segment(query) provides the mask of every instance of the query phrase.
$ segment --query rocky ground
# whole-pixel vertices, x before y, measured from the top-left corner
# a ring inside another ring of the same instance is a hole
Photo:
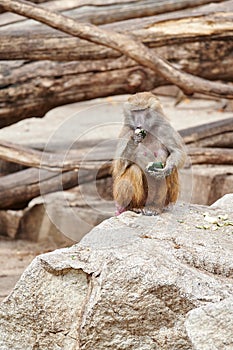
[[[42,255],[33,261],[10,296],[0,306],[0,349],[5,350],[17,349],[64,350],[78,349],[87,350],[117,349],[148,350],[170,350],[174,349],[187,350],[204,350],[217,349],[232,350],[233,346],[232,332],[233,320],[233,283],[232,278],[233,230],[232,195],[226,195],[213,206],[209,207],[195,205],[177,204],[173,210],[168,210],[161,215],[148,217],[131,212],[127,212],[104,221],[85,236],[80,243],[66,249],[61,249]]]

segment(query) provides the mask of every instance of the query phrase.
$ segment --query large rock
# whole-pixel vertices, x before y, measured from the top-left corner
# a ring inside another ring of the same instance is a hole
[[[220,208],[225,210],[229,212],[232,212],[233,204],[233,193],[230,193],[226,194],[211,205],[211,208]]]
[[[224,336],[226,327],[228,336],[232,313],[228,302],[233,296],[233,282],[232,278],[233,266],[233,214],[217,208],[177,205],[174,210],[155,217],[147,217],[128,212],[105,221],[85,236],[79,244],[37,257],[27,269],[11,294],[1,305],[0,314],[0,350],[78,350],[128,349],[137,350],[164,350],[215,349],[231,349],[223,344],[230,339]],[[206,331],[212,348],[202,347],[202,339],[207,341]],[[203,324],[208,321],[212,314],[217,318],[203,328]],[[216,323],[221,324],[216,335]]]

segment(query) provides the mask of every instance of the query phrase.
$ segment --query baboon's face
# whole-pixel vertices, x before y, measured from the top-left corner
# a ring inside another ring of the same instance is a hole
[[[127,111],[127,113],[125,113],[125,123],[130,126],[133,130],[139,129],[143,129],[147,131],[150,131],[151,127],[155,124],[155,116],[153,112],[148,108],[144,109],[135,109]]]

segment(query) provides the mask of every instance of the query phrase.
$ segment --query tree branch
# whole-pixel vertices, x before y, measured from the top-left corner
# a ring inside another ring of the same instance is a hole
[[[146,48],[145,45],[132,39],[128,36],[111,31],[107,31],[93,25],[86,23],[78,23],[74,20],[65,16],[31,4],[29,2],[20,0],[0,0],[0,5],[6,10],[34,19],[71,35],[108,47],[112,48],[130,57],[140,64],[148,67],[157,73],[161,74],[165,79],[181,88],[186,94],[190,94],[197,92],[209,95],[226,97],[227,98],[233,98],[233,86],[215,82],[211,82],[201,78],[180,71],[174,67],[167,61],[156,55],[152,55],[149,49]]]

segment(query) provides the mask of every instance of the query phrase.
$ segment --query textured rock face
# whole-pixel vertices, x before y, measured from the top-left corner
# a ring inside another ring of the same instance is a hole
[[[225,210],[229,212],[232,212],[233,206],[233,193],[230,193],[226,194],[218,200],[213,204],[212,204],[211,208],[220,208]]]
[[[70,248],[62,249],[37,257],[25,272],[12,293],[2,304],[0,310],[0,350],[6,350],[78,350],[128,349],[137,350],[164,350],[216,349],[228,349],[232,312],[228,304],[233,296],[233,282],[232,278],[233,266],[233,214],[222,209],[193,206],[188,208],[180,205],[172,212],[168,212],[156,217],[146,217],[127,212],[118,217],[106,220],[84,237],[80,243]],[[213,348],[201,347],[208,339]],[[227,328],[227,338],[223,337]]]
[[[195,349],[210,350],[216,349],[233,350],[233,299],[232,297],[218,303],[212,304],[192,310],[189,315],[185,323],[186,329],[189,336]]]

